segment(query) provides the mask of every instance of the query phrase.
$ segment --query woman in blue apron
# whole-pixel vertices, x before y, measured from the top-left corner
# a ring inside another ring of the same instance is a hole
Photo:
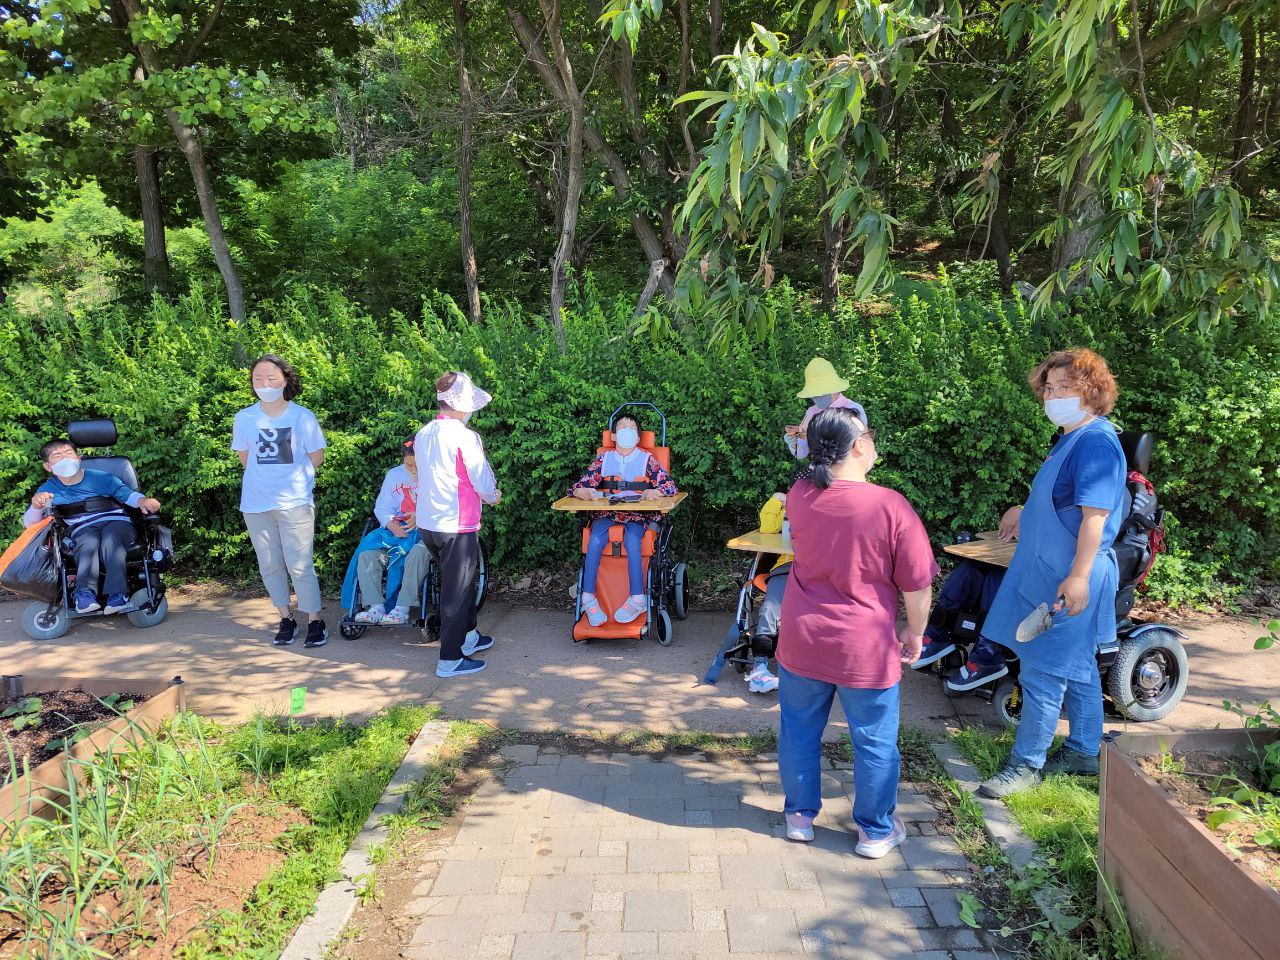
[[[1127,464],[1113,425],[1106,418],[1118,396],[1115,381],[1103,359],[1091,350],[1077,349],[1052,353],[1028,378],[1032,389],[1043,399],[1046,416],[1065,431],[1034,478],[1026,504],[1003,523],[1018,537],[1018,547],[983,627],[982,636],[1016,650],[1021,662],[1022,715],[1012,754],[1003,768],[980,788],[985,796],[1003,797],[1036,784],[1043,772],[1096,773],[1103,728],[1102,698],[1096,658],[1098,644],[1115,636],[1118,571],[1112,546],[1123,516]],[[1051,628],[1024,644],[1014,640],[1018,625],[1043,602],[1056,609]],[[1046,758],[1064,705],[1070,728],[1069,738],[1051,761]]]

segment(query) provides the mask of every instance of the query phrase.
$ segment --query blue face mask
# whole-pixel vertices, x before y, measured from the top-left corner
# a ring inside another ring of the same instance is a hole
[[[638,431],[634,428],[629,427],[620,429],[615,432],[615,442],[617,447],[624,449],[630,449],[636,447],[638,443]]]
[[[828,409],[834,401],[836,394],[829,394],[816,397],[813,398],[814,405],[821,409]]]

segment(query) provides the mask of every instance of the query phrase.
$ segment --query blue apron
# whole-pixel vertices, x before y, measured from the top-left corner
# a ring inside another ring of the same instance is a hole
[[[1063,524],[1053,503],[1053,490],[1063,464],[1081,436],[1096,431],[1110,438],[1123,462],[1124,456],[1113,426],[1102,417],[1060,439],[1037,473],[1021,517],[1019,537],[1012,561],[983,626],[982,635],[1015,651],[1023,665],[1051,675],[1077,681],[1086,681],[1093,677],[1097,645],[1114,638],[1116,626],[1115,606],[1118,587],[1118,568],[1112,547],[1121,525],[1125,491],[1122,485],[1116,492],[1116,500],[1106,520],[1099,551],[1089,577],[1089,606],[1074,617],[1061,610],[1049,630],[1025,644],[1015,640],[1016,627],[1041,603],[1055,604],[1059,586],[1069,573],[1074,562],[1078,538]]]

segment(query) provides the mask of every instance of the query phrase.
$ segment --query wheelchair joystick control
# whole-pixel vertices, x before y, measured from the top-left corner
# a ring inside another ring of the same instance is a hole
[[[960,531],[956,537],[956,542],[961,544],[965,543],[969,543],[974,540],[974,536],[972,532],[966,531]]]

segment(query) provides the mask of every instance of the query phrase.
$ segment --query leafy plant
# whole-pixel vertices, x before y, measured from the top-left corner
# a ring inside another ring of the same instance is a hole
[[[1207,826],[1213,831],[1233,823],[1247,822],[1257,827],[1254,839],[1258,844],[1280,850],[1280,798],[1269,792],[1259,791],[1237,780],[1237,789],[1227,795],[1214,797],[1211,802],[1219,808],[1207,818]]]
[[[1257,638],[1254,647],[1257,650],[1269,649],[1280,641],[1280,619],[1271,619],[1264,625],[1265,634]]]
[[[38,697],[30,697],[9,706],[0,714],[0,718],[11,718],[13,722],[13,727],[16,732],[20,732],[26,729],[33,729],[42,725],[43,720],[40,714],[43,703],[42,699]]]

